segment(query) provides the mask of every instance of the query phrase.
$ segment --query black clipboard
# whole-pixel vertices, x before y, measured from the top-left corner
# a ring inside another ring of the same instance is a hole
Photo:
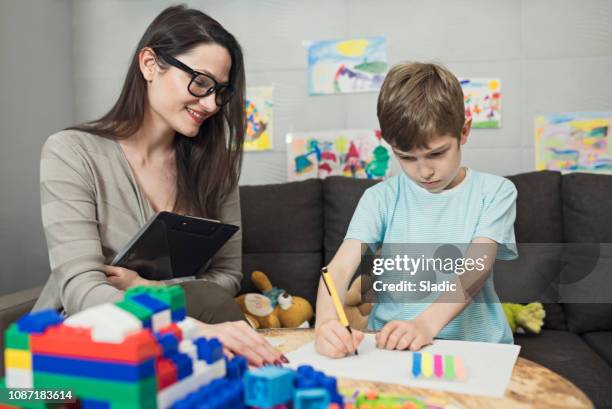
[[[160,212],[151,217],[139,231],[115,257],[110,265],[123,267],[138,272],[141,277],[151,280],[164,280],[181,277],[194,276],[235,233],[239,230],[238,226],[222,223],[218,221],[190,216],[185,216],[169,212]]]

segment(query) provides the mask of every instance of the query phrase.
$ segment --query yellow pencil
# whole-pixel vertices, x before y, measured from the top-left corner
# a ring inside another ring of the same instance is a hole
[[[323,281],[332,300],[341,324],[346,327],[350,334],[352,335],[352,331],[350,327],[344,310],[339,297],[334,283],[330,273],[328,272],[327,267],[323,267],[321,270]],[[358,355],[357,349],[355,349],[355,354]]]

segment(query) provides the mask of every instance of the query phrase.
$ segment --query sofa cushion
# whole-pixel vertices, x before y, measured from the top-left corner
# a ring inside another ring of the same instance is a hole
[[[517,189],[517,215],[515,225],[515,234],[518,243],[563,243],[563,226],[561,196],[562,178],[560,172],[550,171],[539,171],[510,176],[506,177],[513,182]]]
[[[348,227],[359,200],[366,189],[379,182],[375,180],[346,178],[339,176],[326,178],[323,183],[325,226],[324,246],[325,264],[329,263],[345,237]]]
[[[597,408],[612,408],[612,390],[610,386],[612,382],[612,368],[577,335],[567,331],[543,330],[538,336],[517,336],[514,341],[521,346],[520,356],[538,363],[556,372],[576,385],[591,399]]]
[[[240,186],[243,244],[243,253],[262,253],[279,252],[283,253],[300,252],[322,252],[323,234],[323,200],[321,182],[318,178],[305,181],[280,184],[252,186]]]
[[[565,239],[568,243],[566,253],[566,264],[561,277],[561,293],[569,329],[577,333],[602,330],[612,330],[612,245],[606,243],[612,243],[612,202],[612,176],[592,174],[576,173],[563,176],[563,222]]]
[[[608,364],[612,365],[612,331],[600,331],[598,332],[591,332],[582,334],[582,338],[602,357],[608,362]]]
[[[322,184],[318,178],[306,181],[281,184],[240,187],[243,242],[243,276],[240,293],[259,292],[252,283],[250,277],[253,270],[261,270],[268,275],[273,285],[284,289],[293,294],[304,297],[314,304],[318,285],[319,274],[323,258],[323,207]]]
[[[516,261],[496,261],[494,278],[496,290],[502,302],[528,303],[535,301],[543,302],[546,312],[544,328],[563,330],[567,328],[563,308],[559,303],[558,284],[561,267],[560,258],[563,250],[562,197],[562,175],[555,171],[539,171],[507,176],[517,188],[517,214],[514,228],[519,250],[519,257]]]

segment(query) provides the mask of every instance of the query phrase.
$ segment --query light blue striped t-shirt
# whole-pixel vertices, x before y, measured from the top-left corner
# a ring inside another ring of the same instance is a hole
[[[414,182],[403,172],[366,190],[361,198],[350,223],[345,239],[356,239],[366,243],[380,243],[387,247],[413,243],[420,245],[462,243],[469,244],[475,237],[486,237],[498,243],[497,259],[509,260],[517,257],[514,230],[517,191],[514,185],[505,178],[468,169],[464,180],[454,188],[437,193],[431,193]],[[474,341],[513,343],[513,337],[495,290],[492,272],[484,285],[471,303],[442,329],[435,338]],[[418,302],[387,302],[375,304],[369,318],[369,329],[380,330],[386,322],[393,320],[408,320],[416,318],[430,303],[422,300]]]

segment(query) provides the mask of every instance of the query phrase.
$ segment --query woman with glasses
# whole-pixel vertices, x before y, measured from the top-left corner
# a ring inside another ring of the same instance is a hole
[[[153,214],[164,210],[214,219],[236,225],[241,221],[238,188],[245,124],[244,106],[245,80],[242,51],[234,37],[212,18],[199,11],[177,6],[168,8],[155,18],[142,37],[133,56],[119,98],[109,112],[97,120],[67,129],[51,136],[44,145],[41,157],[41,191],[42,215],[52,273],[34,309],[58,308],[68,315],[98,304],[123,299],[123,290],[136,285],[175,285],[177,281],[155,282],[143,279],[135,271],[105,265],[131,239]],[[279,363],[286,359],[250,327],[233,299],[239,288],[241,277],[241,235],[238,231],[196,278],[178,283],[185,289],[187,314],[201,321],[201,329],[204,334],[218,337],[229,350],[246,356],[252,364]]]

